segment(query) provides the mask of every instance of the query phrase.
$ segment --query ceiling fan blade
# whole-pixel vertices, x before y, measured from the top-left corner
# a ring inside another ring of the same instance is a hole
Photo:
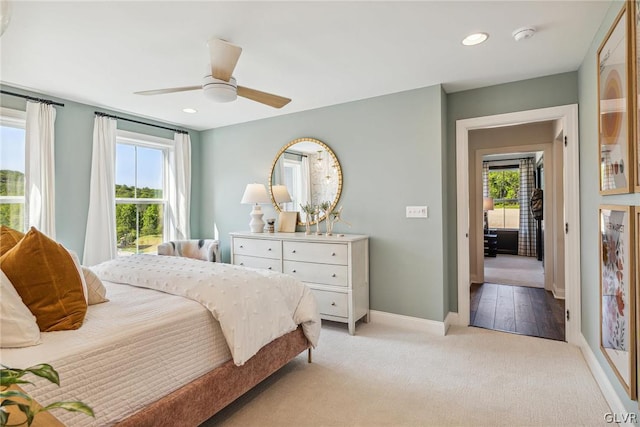
[[[212,77],[229,82],[242,51],[240,47],[225,41],[218,39],[213,39],[208,42],[210,53],[210,58]]]
[[[134,92],[134,94],[141,95],[152,95],[165,94],[179,92],[190,91],[195,90],[202,89],[202,86],[189,86],[187,87],[179,87],[162,89],[150,90],[146,91]]]
[[[237,95],[272,107],[277,108],[281,108],[289,103],[291,99],[260,91],[241,86],[237,86]]]

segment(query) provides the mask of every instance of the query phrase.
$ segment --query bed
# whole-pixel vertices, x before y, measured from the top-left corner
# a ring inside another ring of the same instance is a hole
[[[81,400],[91,406],[96,414],[95,420],[82,414],[56,411],[55,415],[64,425],[72,426],[197,426],[302,352],[316,345],[319,335],[320,319],[312,294],[303,284],[288,276],[273,272],[183,258],[138,255],[109,261],[92,268],[105,284],[109,302],[89,306],[83,325],[77,330],[41,333],[42,344],[31,347],[0,350],[0,364],[20,368],[47,362],[59,371],[61,382],[60,388],[41,379],[23,387],[42,405],[57,400]]]

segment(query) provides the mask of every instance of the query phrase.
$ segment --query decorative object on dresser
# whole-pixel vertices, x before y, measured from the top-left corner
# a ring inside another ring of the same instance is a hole
[[[282,211],[279,213],[278,226],[278,232],[296,232],[296,225],[298,221],[298,211]]]
[[[252,183],[254,184],[248,184],[241,200],[241,204],[252,204],[253,208],[250,214],[251,220],[249,224],[250,230],[254,233],[262,233],[265,225],[264,221],[262,220],[263,214],[260,205],[269,203],[269,198],[265,186],[262,184]]]
[[[266,220],[267,225],[265,227],[265,232],[273,233],[275,230],[275,220],[274,218],[270,218]]]
[[[311,225],[315,222],[314,218],[317,208],[316,206],[308,203],[304,205],[300,205],[302,212],[305,213],[305,219],[304,223],[305,227],[305,234],[310,236],[311,232]]]
[[[258,236],[245,232],[231,232],[231,263],[248,267],[266,269],[285,273],[298,278],[312,290],[316,298],[322,319],[347,323],[350,335],[355,333],[355,323],[361,319],[368,323],[369,315],[369,271],[368,236],[362,235],[324,236],[306,235],[302,233],[277,233]]]
[[[330,205],[329,213],[336,208],[342,190],[342,170],[335,154],[325,143],[313,138],[306,137],[293,140],[283,146],[277,154],[273,161],[269,177],[269,186],[273,205],[276,211],[298,211],[300,215],[299,225],[303,225],[307,220],[301,207],[308,205],[316,206],[325,201],[329,201]],[[291,202],[281,202],[276,199],[277,191],[274,187],[285,186],[291,198]],[[311,216],[308,220],[312,226],[318,220],[323,221],[326,217],[326,213],[321,213],[318,218]]]

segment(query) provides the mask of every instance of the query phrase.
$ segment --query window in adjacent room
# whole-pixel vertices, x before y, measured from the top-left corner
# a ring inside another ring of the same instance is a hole
[[[520,186],[520,175],[519,168],[516,166],[502,168],[490,167],[488,176],[489,184],[489,196],[493,198],[494,204],[494,209],[487,212],[488,214],[489,229],[513,229],[518,230],[520,223],[520,206],[518,197]]]
[[[0,224],[24,232],[26,228],[25,175],[25,130],[26,112],[3,108],[0,111]]]
[[[158,244],[165,240],[164,221],[167,204],[166,175],[169,150],[172,144],[171,140],[122,131],[118,131],[116,142],[116,159],[115,184],[117,249],[118,255],[127,255],[137,253],[156,253]]]

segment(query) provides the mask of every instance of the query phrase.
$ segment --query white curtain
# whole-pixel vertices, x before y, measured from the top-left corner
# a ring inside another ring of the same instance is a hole
[[[28,207],[27,214],[27,222],[29,226],[33,226],[51,238],[55,240],[55,193],[54,126],[56,111],[52,105],[36,102],[27,102],[26,115],[26,142],[25,146],[26,156],[25,198]]]
[[[115,189],[115,163],[116,129],[117,121],[107,117],[100,117],[96,116],[94,120],[93,145],[88,216],[85,240],[83,264],[88,265],[94,265],[116,257]]]
[[[308,156],[302,156],[301,163],[301,197],[300,204],[305,205],[312,202],[311,197],[311,173],[310,169]]]
[[[536,256],[536,224],[530,209],[530,200],[534,187],[534,162],[532,158],[520,160],[520,186],[519,193],[520,215],[520,226],[518,236],[518,255],[523,256]]]
[[[183,133],[175,133],[174,138],[174,150],[169,156],[169,170],[167,186],[168,190],[168,211],[165,217],[165,224],[169,240],[182,240],[190,238],[190,205],[191,183],[191,143],[189,134]]]

